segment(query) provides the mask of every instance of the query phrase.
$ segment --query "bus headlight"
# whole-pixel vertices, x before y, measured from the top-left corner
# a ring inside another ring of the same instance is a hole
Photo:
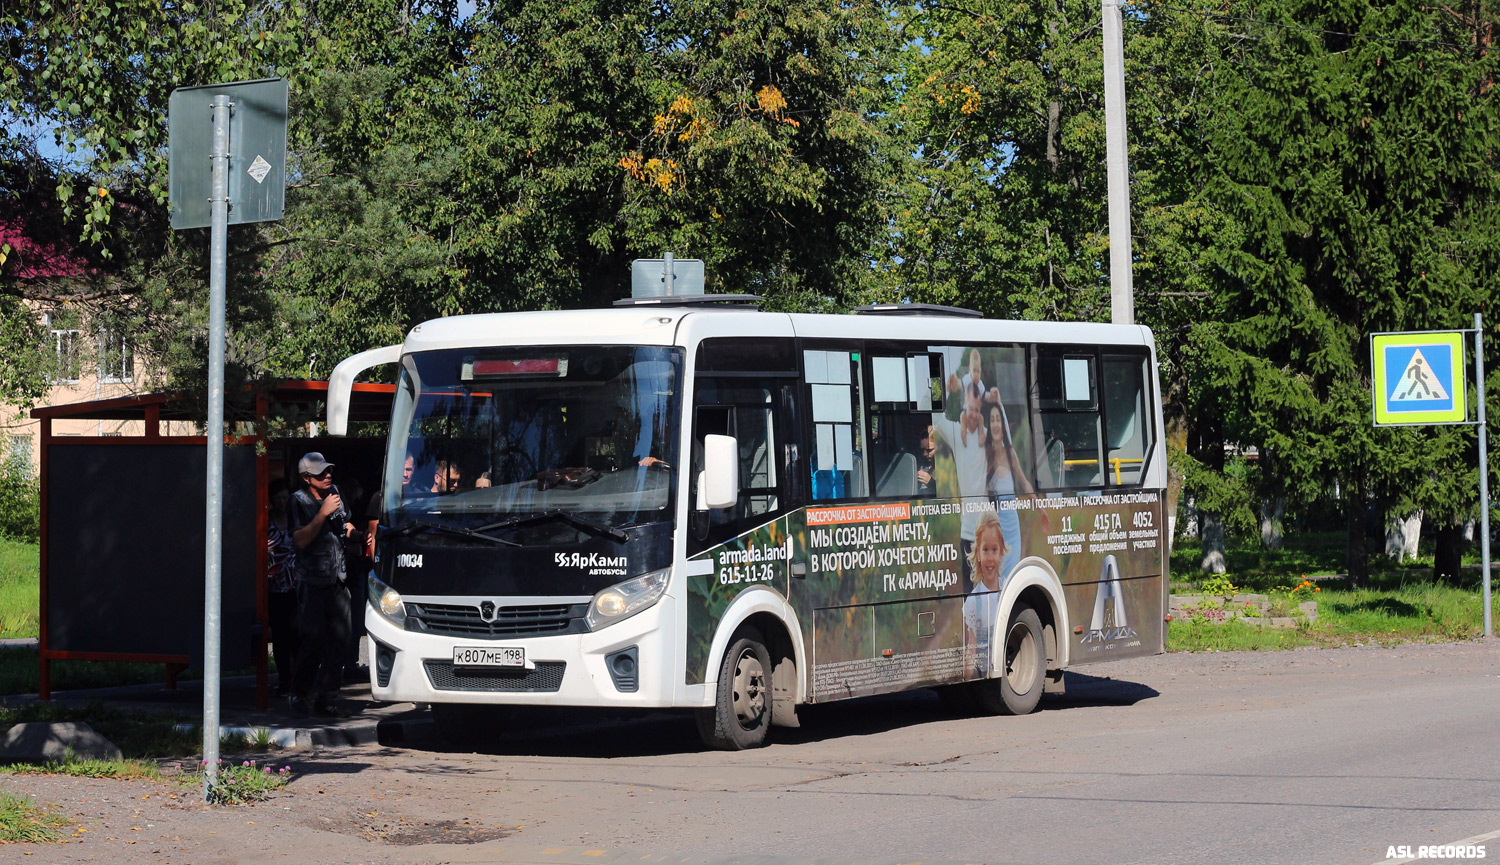
[[[647,573],[618,584],[596,594],[591,603],[585,621],[591,630],[596,630],[627,618],[656,603],[664,593],[670,573],[670,568]]]
[[[403,601],[399,592],[383,583],[371,571],[367,580],[367,592],[370,602],[379,612],[398,626],[404,626],[406,615]]]

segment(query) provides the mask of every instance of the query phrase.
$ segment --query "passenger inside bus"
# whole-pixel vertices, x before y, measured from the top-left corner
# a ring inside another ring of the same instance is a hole
[[[440,460],[436,463],[433,485],[428,492],[436,494],[450,494],[468,489],[489,487],[491,483],[488,473],[482,473],[470,486],[464,483],[464,472],[456,460]]]
[[[931,497],[935,495],[935,458],[937,449],[934,433],[934,427],[928,423],[924,437],[919,441],[919,448],[916,458],[917,469],[916,474],[917,487],[916,492],[917,497]]]

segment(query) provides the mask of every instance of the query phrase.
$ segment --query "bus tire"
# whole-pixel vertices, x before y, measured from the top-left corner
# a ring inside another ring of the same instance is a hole
[[[468,749],[480,749],[492,743],[503,729],[507,714],[503,706],[443,703],[432,703],[430,707],[438,735],[443,741],[451,746]]]
[[[1003,653],[999,677],[973,683],[975,701],[983,712],[994,715],[1025,715],[1035,710],[1040,700],[1046,679],[1046,645],[1040,617],[1032,607],[1019,602],[1013,609],[1003,637]]]
[[[722,750],[743,750],[763,746],[771,723],[773,707],[771,685],[772,670],[769,653],[760,631],[746,625],[737,632],[724,656],[717,682],[714,707],[695,710],[699,735],[709,747]]]

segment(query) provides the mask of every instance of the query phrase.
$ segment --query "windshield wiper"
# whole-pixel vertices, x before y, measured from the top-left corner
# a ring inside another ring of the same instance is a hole
[[[515,546],[523,546],[517,542],[483,533],[493,527],[487,526],[476,529],[439,522],[412,518],[397,526],[390,528],[383,536],[387,538],[401,537],[427,531],[439,532],[457,536],[482,539],[498,545]]]
[[[489,531],[507,529],[544,521],[558,520],[593,534],[605,536],[622,543],[629,539],[629,535],[620,529],[561,510],[553,509],[530,514],[515,516],[478,527],[475,531]]]

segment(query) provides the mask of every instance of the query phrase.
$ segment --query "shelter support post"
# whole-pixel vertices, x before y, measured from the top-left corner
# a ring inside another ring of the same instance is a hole
[[[39,520],[39,682],[38,695],[40,700],[51,701],[51,667],[48,652],[49,645],[48,610],[49,593],[48,564],[49,543],[48,502],[49,445],[52,433],[51,418],[40,418]]]
[[[257,544],[255,585],[256,625],[253,653],[253,662],[256,673],[256,708],[263,710],[269,707],[268,666],[268,645],[269,613],[267,576],[269,556],[267,547],[263,540]],[[257,539],[265,539],[269,533],[268,488],[270,477],[268,443],[262,438],[256,437],[256,473]],[[264,425],[268,414],[268,398],[262,393],[255,398],[255,416],[257,424]]]
[[[167,662],[165,665],[165,684],[167,689],[175,691],[177,688],[177,676],[187,669],[187,664],[184,662]]]

